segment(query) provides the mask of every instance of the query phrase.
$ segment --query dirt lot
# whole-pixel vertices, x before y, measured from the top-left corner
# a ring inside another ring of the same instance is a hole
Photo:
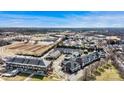
[[[13,44],[8,46],[6,49],[10,52],[12,52],[16,54],[23,54],[27,55],[25,54],[30,55],[39,56],[43,54],[50,48],[51,48],[51,45],[43,45],[39,44],[41,45],[37,44],[25,43],[16,43],[18,44]]]

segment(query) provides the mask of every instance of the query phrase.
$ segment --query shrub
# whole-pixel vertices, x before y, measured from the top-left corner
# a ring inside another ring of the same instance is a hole
[[[99,76],[102,74],[97,70],[94,72],[94,75]]]
[[[111,64],[107,64],[108,67],[112,67],[112,65]]]
[[[99,68],[97,69],[101,72],[104,72],[104,69],[103,68]]]
[[[105,65],[104,64],[103,68],[108,69],[109,69],[109,67]]]

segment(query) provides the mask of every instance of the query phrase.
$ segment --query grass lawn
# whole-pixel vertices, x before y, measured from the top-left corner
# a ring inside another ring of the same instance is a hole
[[[56,76],[52,75],[50,75],[46,77],[35,75],[33,76],[32,77],[30,81],[58,81],[59,80]]]
[[[113,66],[110,66],[112,67],[108,69],[104,69],[105,71],[101,73],[101,75],[100,76],[96,76],[96,81],[119,81],[123,80],[120,76],[117,69]]]
[[[22,81],[26,79],[29,75],[29,74],[20,73],[20,74],[14,77],[2,77],[3,80],[10,81]]]
[[[33,77],[32,75],[31,81],[39,81],[44,79],[44,77],[43,76],[35,75]]]

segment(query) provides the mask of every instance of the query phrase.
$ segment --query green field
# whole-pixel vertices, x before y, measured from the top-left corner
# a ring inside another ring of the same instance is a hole
[[[44,79],[44,77],[42,76],[34,75],[33,77],[32,75],[31,81],[40,81]]]

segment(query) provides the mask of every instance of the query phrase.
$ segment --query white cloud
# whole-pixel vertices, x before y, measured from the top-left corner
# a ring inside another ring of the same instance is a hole
[[[37,27],[123,27],[124,21],[124,13],[118,13],[120,12],[113,13],[109,12],[111,13],[101,12],[91,12],[91,14],[87,15],[75,15],[77,14],[71,15],[66,15],[63,17],[53,17],[49,16],[35,15],[31,16],[33,15],[24,15],[8,14],[0,13],[0,27],[12,26],[13,27],[17,26],[21,27],[25,26],[24,27],[28,26]]]

